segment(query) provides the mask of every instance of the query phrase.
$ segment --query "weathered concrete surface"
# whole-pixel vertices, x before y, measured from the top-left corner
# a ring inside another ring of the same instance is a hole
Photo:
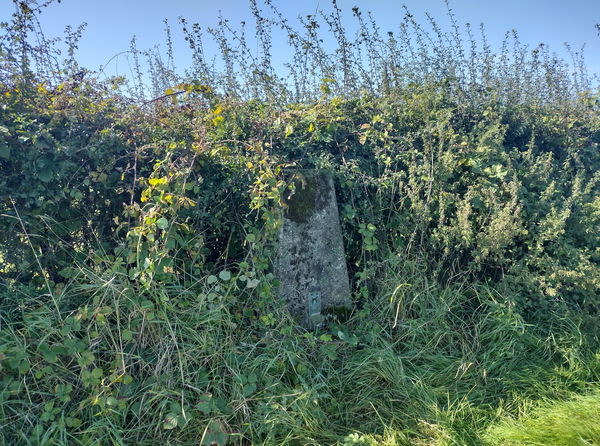
[[[280,234],[275,265],[275,273],[280,282],[279,296],[286,300],[289,310],[299,323],[307,327],[312,328],[321,323],[327,315],[346,311],[351,305],[350,290],[339,220],[338,210],[333,181],[329,175],[318,171],[305,170],[296,174],[292,182],[293,186],[287,190],[284,197],[285,209],[283,222]]]

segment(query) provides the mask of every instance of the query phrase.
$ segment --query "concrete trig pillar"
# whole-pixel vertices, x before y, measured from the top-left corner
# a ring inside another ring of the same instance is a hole
[[[320,324],[328,314],[337,314],[346,312],[351,306],[351,296],[334,186],[332,178],[326,173],[314,170],[304,170],[295,174],[283,200],[286,205],[279,240],[275,265],[275,273],[280,282],[279,296],[285,300],[291,313],[298,322],[307,328],[313,328]]]

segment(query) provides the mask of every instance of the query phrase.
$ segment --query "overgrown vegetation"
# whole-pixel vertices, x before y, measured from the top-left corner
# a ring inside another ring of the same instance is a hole
[[[348,37],[335,1],[330,12],[304,18],[296,31],[269,0],[249,4],[256,20],[257,56],[241,30],[223,19],[209,32],[221,49],[222,61],[209,64],[199,26],[180,21],[194,64],[184,75],[173,70],[171,28],[167,28],[167,53],[133,51],[135,79],[106,78],[77,65],[75,52],[82,29],[68,30],[62,55],[57,44],[45,38],[36,21],[45,4],[17,1],[12,23],[3,24],[0,40],[0,277],[0,440],[8,445],[309,444],[371,445],[596,444],[599,435],[590,424],[598,414],[600,278],[600,94],[577,54],[569,66],[541,46],[530,51],[512,34],[497,54],[468,27],[461,29],[449,9],[453,30],[444,33],[433,20],[422,26],[407,12],[398,32],[384,35],[370,16],[353,10],[360,31],[355,39]],[[298,168],[327,169],[335,179],[355,308],[351,316],[310,333],[296,326],[278,300],[271,262],[282,212],[281,194]],[[284,76],[272,66],[271,45],[277,33],[287,36],[292,56]],[[328,52],[320,40],[326,28],[339,46]]]

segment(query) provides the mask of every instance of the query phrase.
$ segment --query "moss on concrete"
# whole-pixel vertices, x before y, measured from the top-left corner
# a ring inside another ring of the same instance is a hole
[[[315,210],[317,199],[318,177],[314,172],[300,172],[295,174],[291,184],[294,186],[287,188],[284,200],[287,207],[285,217],[293,221],[299,223],[306,223]]]

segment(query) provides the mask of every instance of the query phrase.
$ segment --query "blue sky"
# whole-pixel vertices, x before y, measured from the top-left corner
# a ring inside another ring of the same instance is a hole
[[[157,44],[164,46],[163,19],[167,18],[176,30],[178,16],[185,16],[189,23],[198,22],[203,28],[216,25],[219,11],[235,25],[243,20],[252,25],[247,0],[223,0],[217,1],[195,0],[63,0],[60,4],[52,4],[40,17],[45,34],[49,37],[61,36],[66,25],[77,25],[87,21],[87,28],[79,45],[78,60],[87,68],[96,69],[116,54],[128,50],[131,37],[136,35],[139,49],[150,48]],[[568,42],[577,50],[585,43],[589,71],[600,74],[600,38],[594,25],[600,22],[600,0],[451,0],[451,5],[460,24],[468,22],[477,28],[482,21],[485,25],[489,42],[498,46],[507,30],[516,29],[522,42],[534,46],[542,42],[550,45],[550,49],[565,57],[563,43]],[[343,19],[351,31],[353,23],[351,8],[357,6],[364,11],[371,10],[383,31],[396,31],[404,14],[401,5],[406,4],[419,23],[425,24],[425,12],[429,11],[444,29],[450,29],[443,0],[337,0],[345,14]],[[272,0],[287,18],[293,19],[299,16],[313,13],[318,9],[330,9],[329,0]],[[190,54],[179,33],[174,32],[175,60],[184,69]],[[127,61],[123,56],[114,59],[106,71],[110,74],[127,74]],[[8,7],[0,9],[0,20],[7,20],[13,8],[10,0],[0,0]],[[274,56],[284,57],[286,51],[284,46],[275,45]]]

